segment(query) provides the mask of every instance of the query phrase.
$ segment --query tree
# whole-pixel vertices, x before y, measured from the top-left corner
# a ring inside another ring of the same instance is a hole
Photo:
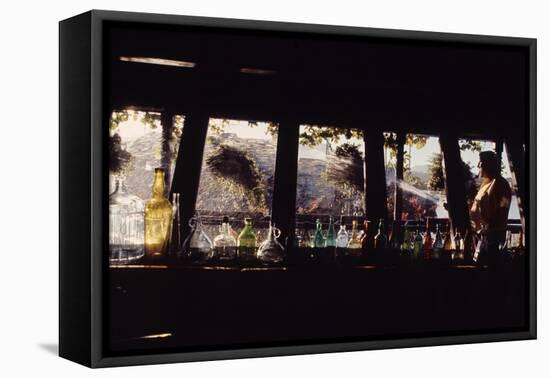
[[[124,174],[130,169],[132,160],[132,154],[127,151],[122,145],[122,140],[120,136],[117,132],[117,129],[120,123],[128,121],[130,116],[135,120],[138,120],[153,129],[157,127],[160,120],[161,114],[154,112],[144,112],[126,109],[126,110],[112,112],[109,122],[110,135],[109,138],[109,149],[110,153],[109,168],[113,174]]]
[[[441,191],[445,189],[445,179],[443,169],[443,157],[441,153],[434,153],[429,163],[429,173],[430,177],[428,183],[428,189],[435,191]]]
[[[206,159],[206,163],[215,177],[223,182],[228,189],[245,196],[249,202],[251,206],[259,211],[265,210],[266,206],[266,190],[264,177],[252,158],[246,152],[224,144],[220,144],[216,149],[214,153]]]
[[[357,192],[362,192],[364,184],[364,162],[362,153],[359,150],[359,146],[349,143],[345,143],[335,148],[336,161],[330,159],[327,168],[327,180],[333,183],[340,189],[345,191],[349,188]]]

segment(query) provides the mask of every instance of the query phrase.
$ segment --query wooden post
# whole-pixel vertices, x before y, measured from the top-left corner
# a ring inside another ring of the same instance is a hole
[[[404,146],[406,138],[406,134],[403,132],[397,133],[397,148],[396,171],[395,193],[394,198],[394,220],[399,221],[401,220],[403,204],[403,193],[402,189],[400,185],[403,179],[404,163]]]
[[[515,137],[509,137],[505,139],[506,147],[512,178],[513,190],[517,198],[521,222],[524,234],[525,234],[525,210],[528,206],[525,189],[526,189],[525,158],[525,152],[523,148],[522,139]]]
[[[297,179],[297,171],[299,140],[299,124],[297,121],[281,120],[278,127],[276,160],[275,171],[273,200],[271,214],[272,220],[281,230],[281,241],[288,241],[288,245],[292,245],[294,233],[295,223]]]
[[[171,174],[170,141],[172,132],[173,124],[174,113],[170,111],[163,111],[161,114],[162,140],[161,166],[165,171],[165,186],[169,192],[171,180],[172,179]]]
[[[182,241],[186,238],[189,233],[188,223],[190,219],[194,214],[201,172],[203,155],[208,127],[209,118],[207,113],[197,112],[186,115],[182,136],[175,167],[171,190],[171,193],[180,193],[180,206],[181,228]]]
[[[365,147],[366,153],[365,160],[366,182],[365,197],[366,205],[366,218],[372,222],[372,224],[377,224],[378,219],[382,218],[387,221],[387,203],[386,182],[384,160],[384,138],[382,132],[375,132],[371,134],[364,134]],[[374,227],[370,227],[372,230]]]
[[[467,206],[467,199],[463,163],[460,155],[460,151],[457,137],[453,135],[443,134],[440,138],[440,142],[445,164],[446,187],[447,197],[447,205],[451,226],[455,230],[457,229],[463,233],[469,226],[469,214]]]

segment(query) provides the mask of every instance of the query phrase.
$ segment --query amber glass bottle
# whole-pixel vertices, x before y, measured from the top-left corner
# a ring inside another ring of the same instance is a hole
[[[165,196],[164,171],[162,168],[156,168],[152,190],[152,198],[145,204],[145,255],[149,258],[161,258],[165,256],[168,242],[171,230],[172,216],[172,206]]]

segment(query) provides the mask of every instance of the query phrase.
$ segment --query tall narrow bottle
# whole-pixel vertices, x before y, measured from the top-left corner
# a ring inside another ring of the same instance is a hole
[[[387,236],[385,230],[384,224],[384,220],[381,218],[379,221],[377,234],[374,237],[374,247],[376,250],[381,251],[387,248]]]
[[[433,242],[431,234],[430,225],[430,219],[429,217],[426,221],[426,230],[424,235],[423,246],[423,257],[426,259],[430,259],[432,258],[433,246]]]
[[[369,233],[369,227],[370,221],[368,220],[364,220],[363,225],[363,233],[360,240],[362,245],[363,252],[366,253],[371,247],[371,239]]]
[[[454,252],[452,257],[453,261],[463,260],[464,256],[463,252],[464,244],[463,240],[459,231],[455,231],[454,244]]]
[[[407,220],[403,226],[404,229],[403,234],[403,238],[401,248],[401,253],[404,258],[410,258],[412,253],[413,246],[413,242],[414,234],[410,231],[408,222]]]
[[[168,246],[168,252],[170,256],[175,257],[181,254],[182,243],[181,238],[181,225],[179,199],[179,193],[173,193],[172,198],[172,223],[169,243]]]
[[[400,221],[394,220],[392,223],[392,230],[389,241],[389,247],[395,250],[400,250],[402,242],[401,239],[401,233],[402,233]]]
[[[325,242],[325,247],[335,247],[336,245],[336,233],[333,220],[333,219],[332,215],[329,219],[329,224],[327,232],[327,234]]]
[[[316,248],[321,248],[325,246],[325,242],[322,231],[322,225],[320,219],[316,219],[316,229],[313,241],[313,246]]]
[[[294,237],[293,243],[294,247],[302,247],[303,245],[303,241],[302,232],[297,228],[295,228]]]
[[[418,227],[417,228],[417,229],[414,236],[413,242],[413,246],[412,251],[413,249],[413,255],[414,259],[420,259],[422,256],[423,239]]]
[[[244,226],[241,232],[238,237],[237,242],[237,246],[239,258],[243,261],[246,262],[254,261],[256,258],[256,249],[257,243],[256,236],[253,231],[252,226],[252,222],[251,218],[244,218]]]
[[[440,230],[440,225],[438,224],[436,225],[436,229],[435,238],[433,244],[433,258],[436,259],[440,259],[442,255],[444,248],[444,241],[443,236]]]
[[[444,246],[442,254],[444,261],[448,262],[452,260],[453,248],[453,243],[450,226],[448,223],[447,229],[444,240]]]
[[[168,242],[170,235],[170,231],[172,219],[172,206],[165,196],[164,169],[160,168],[156,168],[152,190],[152,198],[146,202],[144,214],[145,248],[145,255],[149,258],[160,258],[165,257]]]

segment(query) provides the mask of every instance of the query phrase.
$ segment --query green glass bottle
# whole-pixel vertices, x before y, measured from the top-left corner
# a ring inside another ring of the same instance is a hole
[[[313,242],[313,247],[317,248],[321,248],[325,246],[325,240],[323,236],[322,229],[322,225],[320,219],[316,219],[316,229]]]
[[[244,218],[244,226],[241,232],[238,237],[237,242],[237,246],[239,257],[242,261],[253,261],[256,257],[256,236],[253,231],[252,226],[252,222],[251,218]]]
[[[333,220],[333,219],[332,215],[329,219],[329,223],[326,240],[325,241],[325,247],[336,247],[336,233]]]

